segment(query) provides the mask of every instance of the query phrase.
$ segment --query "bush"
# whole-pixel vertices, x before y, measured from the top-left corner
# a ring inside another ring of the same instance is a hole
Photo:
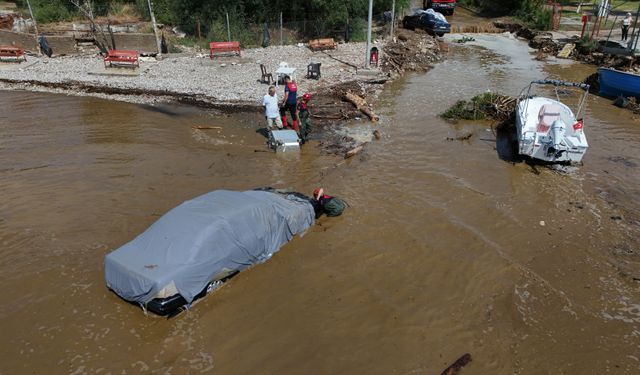
[[[461,100],[457,102],[445,112],[441,114],[441,117],[450,120],[483,120],[489,118],[495,118],[497,111],[496,107],[498,103],[505,100],[506,96],[494,93],[488,92],[473,97],[470,101]]]
[[[74,7],[69,2],[62,0],[31,0],[31,4],[34,15],[38,23],[46,23],[64,21],[70,20],[75,14]],[[23,13],[29,17],[28,5],[26,0],[18,0],[16,3],[18,7],[24,9]]]

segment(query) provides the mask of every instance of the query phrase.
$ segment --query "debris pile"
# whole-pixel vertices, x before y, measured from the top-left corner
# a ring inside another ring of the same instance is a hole
[[[397,38],[393,41],[388,42],[384,47],[384,54],[382,60],[382,71],[387,72],[401,74],[406,71],[425,71],[431,68],[433,63],[441,59],[440,47],[436,39],[420,30],[412,31],[403,29],[398,32]]]
[[[617,107],[624,108],[630,110],[635,114],[640,114],[640,103],[638,103],[635,97],[630,97],[626,98],[621,96],[614,101],[614,105],[619,106]]]
[[[457,102],[440,116],[448,120],[480,120],[491,119],[499,121],[507,121],[512,117],[515,111],[516,103],[517,98],[489,92],[475,96],[469,101],[462,100]]]

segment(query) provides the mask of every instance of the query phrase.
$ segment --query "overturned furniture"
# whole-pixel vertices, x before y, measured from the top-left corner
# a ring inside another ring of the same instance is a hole
[[[139,68],[139,55],[137,51],[131,50],[108,50],[107,54],[104,58],[104,64],[105,68],[115,66],[120,67]]]
[[[310,40],[309,43],[309,48],[313,51],[321,51],[325,50],[336,49],[337,48],[337,44],[334,40],[333,38],[321,38],[323,39],[318,39]]]
[[[235,41],[233,42],[209,42],[210,52],[210,58],[213,59],[217,54],[226,53],[232,53],[241,56],[240,42]]]
[[[261,78],[260,82],[263,83],[271,84],[272,80],[273,82],[273,77],[272,73],[267,73],[266,68],[263,64],[260,64],[261,72]]]
[[[321,63],[309,63],[307,67],[307,78],[312,79],[320,79],[321,77]]]
[[[283,152],[300,151],[300,140],[298,135],[296,131],[292,130],[274,130],[270,132],[270,133],[268,142],[269,146],[277,152]]]
[[[315,222],[314,204],[310,198],[298,193],[263,189],[240,192],[223,190],[217,190],[187,201],[169,211],[135,239],[107,255],[104,262],[106,285],[122,298],[158,315],[173,315],[191,306],[192,302],[214,290],[235,274],[253,265],[264,262],[295,236],[304,232]]]
[[[0,61],[5,62],[19,62],[26,61],[26,57],[24,49],[22,48],[10,45],[0,45]]]

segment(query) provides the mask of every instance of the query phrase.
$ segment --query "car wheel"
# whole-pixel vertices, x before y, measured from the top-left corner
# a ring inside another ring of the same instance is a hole
[[[435,34],[439,37],[442,37],[446,34],[442,33],[437,33]]]

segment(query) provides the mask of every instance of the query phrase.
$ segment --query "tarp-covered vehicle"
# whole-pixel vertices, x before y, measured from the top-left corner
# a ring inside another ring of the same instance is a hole
[[[241,192],[221,190],[211,192],[183,203],[168,212],[135,239],[105,256],[105,277],[107,286],[121,297],[159,315],[172,315],[190,306],[192,302],[215,289],[230,277],[251,266],[267,260],[294,236],[303,232],[315,222],[314,202],[303,194],[264,189]]]

